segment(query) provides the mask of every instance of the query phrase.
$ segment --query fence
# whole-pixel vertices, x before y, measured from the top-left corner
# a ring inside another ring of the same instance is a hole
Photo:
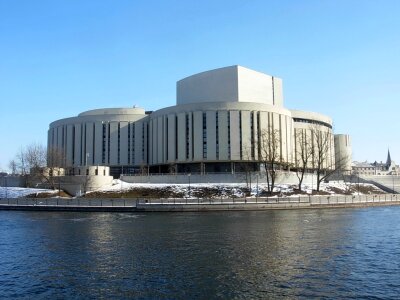
[[[171,198],[166,199],[142,198],[73,198],[69,199],[59,198],[16,198],[0,199],[0,206],[26,206],[59,207],[105,207],[103,208],[111,207],[142,208],[154,206],[179,206],[186,205],[190,206],[197,205],[205,206],[210,205],[237,205],[267,204],[282,205],[284,208],[291,204],[296,204],[304,206],[343,205],[396,202],[400,201],[400,194],[382,194],[380,195],[347,195],[317,196],[278,197],[259,197],[237,198],[204,199],[198,198]]]
[[[10,198],[6,199],[2,198],[4,199],[0,199],[0,206],[32,206],[55,207],[59,206],[62,207],[136,207],[138,200],[136,199],[125,199],[121,198],[111,199],[96,199],[74,198],[67,199],[61,198]]]

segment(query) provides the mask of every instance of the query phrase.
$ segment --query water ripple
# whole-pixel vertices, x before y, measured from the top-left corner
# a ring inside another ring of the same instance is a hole
[[[230,299],[259,298],[263,299],[300,298],[394,299],[400,297],[400,243],[400,208],[396,207],[354,209],[268,211],[262,212],[235,212],[156,214],[86,213],[0,212],[0,298],[61,298],[114,299],[139,298],[198,299],[219,298]]]

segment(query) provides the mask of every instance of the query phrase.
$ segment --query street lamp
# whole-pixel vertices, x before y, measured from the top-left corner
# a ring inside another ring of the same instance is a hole
[[[258,184],[259,180],[259,175],[257,172],[256,177],[257,182],[256,189],[256,199],[257,201],[259,190]]]
[[[190,198],[191,196],[191,188],[190,183],[191,185],[190,176],[191,178],[191,173],[188,173],[188,183],[189,181],[188,194]]]
[[[91,155],[88,153],[86,153],[85,158],[85,164],[86,168],[87,166],[88,157]]]
[[[3,177],[5,178],[5,194],[7,200],[8,198],[8,191],[7,180],[7,176]]]
[[[394,186],[394,173],[392,170],[392,189],[393,195],[395,193]]]

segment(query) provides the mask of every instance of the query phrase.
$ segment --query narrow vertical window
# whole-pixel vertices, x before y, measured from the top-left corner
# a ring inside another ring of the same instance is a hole
[[[251,157],[254,161],[255,156],[254,133],[254,112],[251,112],[250,115],[250,126],[251,144]]]
[[[72,165],[75,165],[75,126],[73,126],[72,129]]]
[[[117,148],[118,146],[117,151],[117,162],[119,166],[120,162],[120,123],[118,121],[118,139]]]
[[[102,163],[105,164],[106,156],[106,125],[104,122],[102,125]]]
[[[242,113],[243,112],[239,111],[239,139],[240,155],[240,159],[241,161],[243,157],[242,140]]]
[[[95,162],[95,148],[96,150],[95,143],[95,123],[93,123],[92,141],[92,153],[93,153],[92,157],[91,161],[92,159],[92,163],[94,166]]]
[[[142,162],[145,162],[145,129],[146,123],[142,123]]]
[[[175,116],[175,129],[174,127],[175,131],[175,158],[177,161],[178,157],[178,118],[179,117]]]
[[[131,153],[132,151],[131,158],[131,163],[134,164],[135,160],[135,123],[133,123],[132,126],[132,146],[131,151],[132,149]]]
[[[227,120],[228,118],[228,157],[230,160],[231,156],[231,141],[230,126],[230,111],[226,112],[228,113]]]
[[[218,111],[216,113],[216,158],[218,161],[219,157],[219,126]]]
[[[131,124],[132,123],[128,122],[128,165],[132,164],[131,163]]]
[[[107,162],[109,165],[110,161],[110,123],[108,123],[107,138]]]
[[[202,131],[202,135],[203,153],[203,157],[204,159],[207,158],[207,117],[205,112],[203,112],[202,117],[203,122]]]
[[[185,118],[185,130],[186,146],[186,159],[189,159],[189,145],[190,147],[189,140],[189,117],[186,113]]]
[[[257,112],[257,134],[258,150],[257,148],[258,152],[258,156],[260,159],[261,155],[261,144],[260,146],[261,141],[261,137],[260,120],[260,112]]]
[[[166,116],[165,119],[165,127],[166,125],[165,131],[165,135],[166,133],[165,139],[167,142],[168,143],[164,143],[166,148],[166,159],[168,162],[169,156],[168,158],[169,154],[168,147],[169,135],[168,120],[168,116]]]

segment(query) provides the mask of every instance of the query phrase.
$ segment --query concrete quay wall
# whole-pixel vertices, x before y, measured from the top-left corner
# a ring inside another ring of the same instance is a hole
[[[400,195],[396,194],[383,194],[381,195],[364,195],[346,196],[342,195],[326,196],[304,196],[294,197],[244,198],[218,199],[155,199],[139,198],[135,199],[113,198],[96,199],[84,198],[74,198],[70,199],[54,198],[45,198],[31,199],[27,198],[13,199],[0,199],[0,210],[23,210],[46,211],[86,211],[133,212],[204,211],[258,210],[283,209],[318,208],[351,207],[400,205]]]

